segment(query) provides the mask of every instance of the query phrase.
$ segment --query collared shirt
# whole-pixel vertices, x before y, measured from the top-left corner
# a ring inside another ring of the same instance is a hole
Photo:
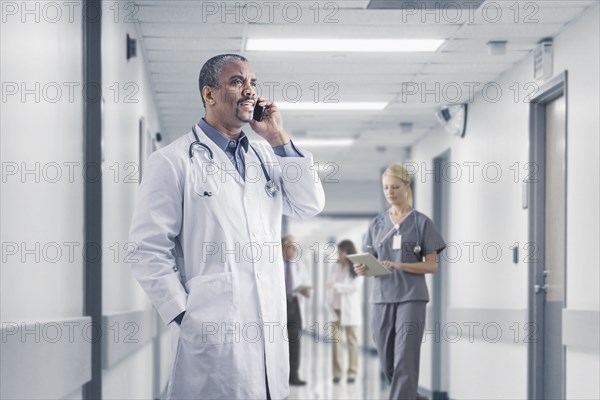
[[[245,180],[245,155],[250,145],[249,140],[245,133],[242,131],[236,140],[230,139],[206,122],[202,117],[198,124],[202,130],[226,155],[243,179]],[[276,155],[282,157],[303,157],[290,140],[287,144],[281,146],[273,147],[273,150]]]

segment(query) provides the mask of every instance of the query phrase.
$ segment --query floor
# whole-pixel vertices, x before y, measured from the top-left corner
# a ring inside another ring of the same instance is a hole
[[[352,384],[347,384],[345,376],[339,384],[333,384],[331,345],[324,342],[322,337],[311,337],[308,333],[302,336],[301,351],[300,379],[307,381],[307,385],[302,387],[290,386],[290,400],[299,399],[388,399],[389,385],[382,379],[377,356],[369,352],[361,352],[357,380]],[[347,363],[347,353],[345,359]]]

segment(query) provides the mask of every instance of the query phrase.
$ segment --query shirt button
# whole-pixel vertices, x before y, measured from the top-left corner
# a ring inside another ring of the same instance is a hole
[[[230,141],[229,144],[230,147],[235,147],[235,142],[234,141]]]
[[[179,271],[178,270],[177,266],[175,266],[171,269],[175,272]]]
[[[261,277],[261,273],[259,272],[258,271],[256,275],[257,279],[260,279]]]

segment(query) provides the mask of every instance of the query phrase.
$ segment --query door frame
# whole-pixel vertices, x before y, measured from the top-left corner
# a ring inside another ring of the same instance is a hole
[[[103,313],[102,304],[102,257],[85,256],[84,283],[85,315],[91,317],[91,325],[97,329],[92,329],[91,350],[91,379],[83,386],[82,399],[102,399],[102,334],[101,330]],[[97,19],[83,18],[82,27],[82,34],[83,80],[84,84],[102,87],[102,49],[101,45],[102,27],[102,18],[100,14]],[[86,95],[83,113],[84,162],[86,166],[93,165],[100,171],[103,160],[102,125],[103,115],[102,102],[101,98],[92,99]],[[84,244],[102,244],[102,179],[85,179],[84,196]],[[98,10],[102,10],[102,0],[89,0],[87,5]]]
[[[446,183],[442,172],[451,159],[451,149],[447,149],[433,158],[435,177],[433,191],[433,219],[434,223],[444,238],[448,239],[448,205],[450,185]],[[432,329],[438,326],[442,327],[447,319],[446,310],[448,295],[448,277],[447,262],[440,256],[438,271],[432,275],[432,300],[431,313]],[[432,369],[431,396],[433,400],[447,400],[448,369],[447,365],[448,349],[444,344],[444,340],[433,341],[431,355]]]
[[[537,167],[536,175],[529,181],[525,181],[528,193],[529,221],[529,244],[533,244],[533,251],[529,252],[528,295],[528,307],[529,327],[533,327],[528,344],[528,399],[544,399],[544,317],[545,295],[544,291],[535,292],[535,285],[544,286],[545,248],[545,159],[546,105],[559,97],[564,96],[565,104],[565,165],[568,165],[567,153],[568,147],[568,72],[564,71],[543,84],[530,102],[529,151],[529,162]],[[567,250],[565,242],[565,255],[564,303],[566,307],[566,262]],[[567,223],[566,212],[566,201],[565,197],[565,228]],[[565,172],[565,189],[567,186],[567,177]]]

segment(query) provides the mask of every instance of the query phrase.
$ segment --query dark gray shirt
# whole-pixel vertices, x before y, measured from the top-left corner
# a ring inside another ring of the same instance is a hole
[[[439,253],[447,246],[432,221],[425,215],[415,210],[411,211],[400,223],[397,230],[392,221],[388,209],[371,221],[369,228],[363,239],[363,251],[371,253],[380,261],[386,261],[412,263],[419,262],[426,253],[435,252]],[[396,303],[410,301],[430,301],[424,274],[416,274],[398,270],[394,270],[390,275],[373,276],[374,282],[371,297],[371,303]],[[393,250],[393,237],[399,232],[401,236],[401,249]],[[417,242],[417,232],[415,228],[419,229],[421,252],[415,254],[414,249]],[[413,213],[416,213],[416,227]]]

